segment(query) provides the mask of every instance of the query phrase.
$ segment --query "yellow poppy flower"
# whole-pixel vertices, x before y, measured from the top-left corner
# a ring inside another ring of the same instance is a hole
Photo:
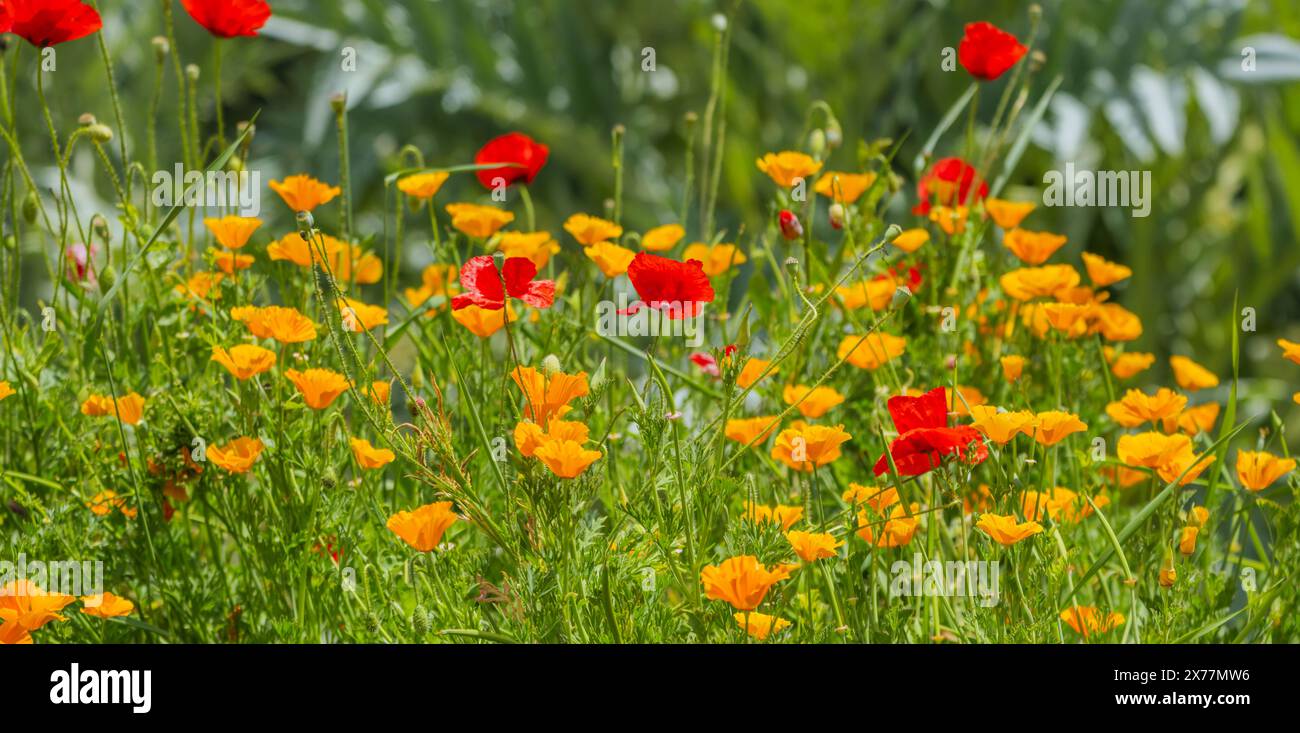
[[[1000,362],[1005,380],[1009,383],[1013,383],[1019,380],[1022,375],[1024,367],[1027,362],[1025,357],[1018,355],[1008,355],[1000,357]]]
[[[268,245],[266,250],[269,259],[273,261],[288,261],[300,267],[310,267],[313,263],[322,264],[326,259],[320,255],[320,249],[324,250],[325,254],[332,262],[336,260],[338,254],[349,247],[345,243],[329,235],[323,234],[309,242],[295,232],[286,235]]]
[[[570,233],[579,244],[585,247],[590,247],[599,243],[618,240],[622,235],[623,229],[620,225],[604,219],[585,214],[579,213],[569,217],[563,225],[565,230]]]
[[[132,613],[135,607],[130,600],[117,596],[109,591],[97,595],[85,596],[81,598],[83,604],[82,613],[101,618],[109,618],[126,616]]]
[[[1155,355],[1150,353],[1128,352],[1115,356],[1111,362],[1111,371],[1118,379],[1129,379],[1147,369],[1155,362]]]
[[[452,318],[480,338],[489,338],[504,326],[508,311],[511,322],[516,322],[518,318],[511,304],[505,308],[494,310],[487,309],[474,305],[470,305],[460,310],[452,310]]]
[[[1047,446],[1055,445],[1070,435],[1087,429],[1087,425],[1080,420],[1077,415],[1060,411],[1049,411],[1036,414],[1034,422],[1032,435],[1038,443]]]
[[[929,219],[948,235],[952,236],[965,231],[969,213],[969,207],[963,205],[955,207],[944,206],[940,205],[932,208],[929,214]]]
[[[771,451],[771,456],[797,471],[810,472],[815,468],[829,464],[841,456],[841,445],[851,439],[851,435],[843,430],[843,425],[832,426],[806,425],[801,424],[781,431],[778,435]]]
[[[1067,236],[1046,232],[1036,232],[1018,228],[1014,228],[1004,233],[1003,244],[1022,261],[1029,265],[1041,265],[1046,261],[1067,242]]]
[[[1093,312],[1095,320],[1092,330],[1101,334],[1107,341],[1133,341],[1143,334],[1143,326],[1138,316],[1118,305],[1113,303],[1107,303],[1098,306]]]
[[[784,151],[777,153],[768,153],[756,161],[757,168],[767,175],[779,186],[783,188],[790,188],[800,179],[805,179],[821,170],[823,164],[816,161],[806,154],[793,151]]]
[[[1015,228],[1033,211],[1036,206],[1035,202],[1014,202],[997,198],[989,197],[984,200],[984,207],[986,212],[1002,230],[1010,230]]]
[[[233,250],[239,249],[246,245],[252,234],[263,224],[262,219],[236,216],[226,216],[219,218],[204,218],[204,224],[222,247]]]
[[[379,405],[387,407],[390,401],[391,382],[386,381],[374,381],[367,392],[367,396],[373,401]]]
[[[220,299],[221,291],[218,286],[224,280],[225,274],[220,272],[197,272],[183,283],[175,286],[174,291],[189,298],[202,301]]]
[[[606,277],[613,278],[626,273],[628,268],[636,254],[634,251],[608,241],[603,241],[584,248],[584,254],[595,263]]]
[[[891,278],[871,278],[846,285],[836,287],[835,293],[844,307],[853,311],[867,305],[874,311],[881,311],[890,305],[899,285]]]
[[[843,337],[837,349],[837,359],[847,359],[847,363],[862,369],[874,370],[904,353],[907,341],[905,338],[885,333],[872,333],[865,336],[850,335]]]
[[[207,450],[207,458],[215,465],[231,473],[245,473],[250,470],[264,449],[264,445],[259,439],[250,437],[239,437],[223,446],[210,446]]]
[[[1124,435],[1119,438],[1117,449],[1118,456],[1121,462],[1130,466],[1151,468],[1155,469],[1170,463],[1182,452],[1191,448],[1190,438],[1183,434],[1167,435],[1153,431],[1131,435]]]
[[[970,408],[974,419],[973,426],[989,439],[1001,445],[1005,445],[1017,435],[1022,433],[1032,435],[1036,417],[1031,411],[999,412],[997,407],[980,405]]]
[[[445,209],[452,217],[452,226],[459,231],[473,238],[486,239],[491,237],[507,224],[514,220],[514,214],[494,207],[465,203],[454,203],[446,205]]]
[[[819,177],[813,189],[816,193],[844,204],[853,204],[873,185],[877,177],[874,172],[860,173],[850,173],[838,171],[826,171]]]
[[[554,240],[549,232],[542,231],[529,233],[521,232],[502,232],[498,240],[498,249],[507,258],[525,258],[531,260],[539,271],[546,266],[552,255],[558,254],[561,250],[560,245]]]
[[[271,180],[268,186],[279,195],[289,208],[296,212],[308,212],[332,200],[343,192],[340,188],[326,184],[310,176],[301,174],[287,177],[282,181]]]
[[[549,440],[567,440],[583,444],[589,439],[589,427],[580,422],[560,420],[552,417],[546,428],[528,421],[520,421],[513,432],[516,445],[521,454],[526,457],[534,457],[536,450]]]
[[[1127,390],[1122,400],[1107,404],[1106,411],[1120,426],[1131,428],[1137,427],[1147,422],[1156,423],[1181,414],[1187,402],[1187,398],[1167,388],[1159,388],[1152,396],[1135,389]]]
[[[742,519],[756,524],[767,523],[773,523],[778,524],[783,532],[787,530],[803,516],[803,510],[802,506],[785,505],[779,504],[773,507],[745,501]]]
[[[563,439],[544,440],[534,451],[534,457],[542,461],[551,472],[560,478],[571,479],[580,475],[593,463],[601,458],[603,454],[599,451],[586,449],[579,441]]]
[[[317,334],[315,326],[311,320],[295,309],[281,306],[270,306],[262,308],[246,306],[232,309],[230,313],[233,320],[243,323],[253,335],[259,338],[270,338],[282,344],[306,342],[315,339]]]
[[[779,633],[790,626],[790,621],[754,611],[749,612],[737,612],[733,616],[740,626],[751,636],[761,641],[765,640],[773,633]]]
[[[1097,287],[1104,287],[1131,277],[1133,271],[1128,266],[1108,261],[1097,255],[1085,252],[1081,254],[1090,280]]]
[[[452,501],[442,501],[422,506],[412,511],[399,511],[389,517],[386,527],[414,549],[420,552],[432,552],[439,545],[445,532],[459,518],[452,510]]]
[[[1010,546],[1030,537],[1043,531],[1043,527],[1035,521],[1018,522],[1015,515],[1000,515],[988,513],[983,513],[980,517],[975,526],[1001,545]]]
[[[1293,459],[1285,459],[1263,451],[1257,452],[1238,450],[1236,467],[1238,479],[1245,488],[1252,491],[1260,491],[1270,486],[1281,477],[1295,469],[1297,462]]]
[[[220,251],[215,254],[213,258],[214,263],[224,274],[233,276],[237,272],[251,268],[256,259],[251,255],[244,255],[229,251]]]
[[[930,232],[924,228],[911,228],[902,231],[891,243],[894,246],[907,253],[912,253],[931,240]]]
[[[778,424],[773,416],[762,416],[745,419],[729,419],[725,425],[724,430],[725,437],[744,445],[748,445],[756,440],[760,443],[764,442],[775,430]]]
[[[845,396],[833,388],[824,386],[813,388],[802,385],[786,385],[783,391],[783,398],[786,404],[793,405],[798,403],[798,409],[804,417],[815,419],[822,416],[832,408],[844,402]]]
[[[797,555],[805,562],[813,562],[819,559],[837,557],[837,548],[845,543],[841,540],[837,540],[831,533],[814,533],[795,530],[791,530],[784,535]]]
[[[402,178],[396,184],[400,191],[408,196],[421,200],[427,200],[433,198],[449,178],[450,173],[445,171],[437,171],[410,175]]]
[[[511,372],[511,377],[524,393],[523,411],[526,417],[540,424],[549,422],[550,418],[564,415],[570,408],[569,403],[576,398],[586,396],[589,392],[588,377],[585,371],[574,375],[558,372],[547,375],[531,367],[518,367]]]
[[[1189,391],[1196,391],[1201,389],[1216,387],[1219,383],[1219,378],[1207,369],[1185,356],[1175,355],[1170,358],[1170,364],[1173,370],[1176,381],[1180,387]]]
[[[1088,606],[1070,607],[1060,613],[1059,618],[1067,623],[1075,632],[1087,637],[1094,634],[1108,632],[1121,625],[1125,622],[1125,617],[1118,612],[1111,612],[1104,615],[1094,607]]]
[[[747,261],[747,257],[732,244],[722,244],[710,245],[698,242],[687,246],[682,256],[684,261],[697,260],[701,262],[706,275],[715,276],[726,272],[734,265],[740,265]]]
[[[396,456],[392,450],[374,447],[369,440],[352,437],[349,441],[350,447],[356,461],[361,468],[367,470],[374,470],[379,469],[395,460]]]
[[[343,330],[355,333],[369,330],[389,322],[387,309],[381,306],[371,305],[349,298],[345,298],[339,305]]]
[[[303,372],[289,368],[284,374],[296,387],[308,407],[319,410],[329,407],[346,390],[351,386],[344,376],[328,369],[309,369]]]
[[[999,281],[1007,295],[1019,301],[1028,301],[1040,297],[1050,297],[1059,291],[1077,286],[1080,281],[1079,273],[1069,265],[1060,264],[1037,267],[1029,267],[1017,269],[1002,275]]]
[[[276,356],[274,352],[255,345],[247,344],[239,344],[228,350],[219,346],[213,346],[211,361],[216,361],[228,370],[233,376],[242,381],[270,370],[276,362]]]
[[[919,527],[918,513],[921,507],[915,503],[906,508],[900,503],[893,506],[890,510],[888,519],[882,523],[866,511],[860,511],[857,516],[859,527],[856,534],[867,543],[879,548],[892,548],[903,547],[911,543]]]
[[[674,247],[686,235],[683,227],[677,224],[669,224],[656,227],[644,233],[641,240],[641,245],[644,250],[651,251],[665,251]]]
[[[1195,551],[1199,534],[1200,528],[1196,526],[1186,526],[1181,529],[1178,546],[1179,552],[1185,556],[1191,556]]]
[[[420,288],[405,288],[405,295],[412,308],[419,307],[432,297],[441,296],[448,300],[459,291],[458,282],[459,272],[457,266],[437,263],[428,266],[422,271],[421,278],[422,282]],[[502,234],[502,242],[508,236],[513,233]],[[427,314],[432,317],[436,311],[431,311]],[[447,304],[443,303],[438,309],[439,310]]]
[[[745,363],[736,379],[736,384],[742,389],[747,389],[755,384],[772,363],[771,361],[750,357]],[[770,372],[767,376],[773,376],[779,372],[779,367]]]
[[[854,507],[861,505],[866,505],[881,516],[885,516],[885,510],[894,505],[899,503],[900,499],[897,490],[893,486],[888,487],[866,486],[851,482],[848,489],[842,495],[842,500]]]
[[[753,556],[744,555],[727,559],[717,565],[707,565],[701,571],[701,581],[708,599],[726,601],[738,610],[751,611],[757,608],[772,585],[789,577],[795,566],[791,565],[776,565],[770,571]]]

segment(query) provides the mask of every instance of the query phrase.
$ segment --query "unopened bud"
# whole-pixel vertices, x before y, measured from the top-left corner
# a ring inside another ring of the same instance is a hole
[[[346,110],[347,104],[347,96],[346,92],[337,92],[331,96],[330,101],[331,107],[336,115],[341,114]]]
[[[304,241],[308,241],[312,238],[315,227],[314,218],[310,211],[301,211],[296,214],[296,221],[299,235]]]
[[[912,294],[911,290],[905,285],[898,285],[891,299],[890,308],[895,309],[901,307],[911,298]]]
[[[116,282],[117,274],[115,269],[110,263],[98,271],[98,281],[101,287],[105,292],[112,288]]]
[[[40,202],[35,191],[29,191],[24,198],[22,205],[22,213],[26,223],[31,224],[35,222],[39,211]]]
[[[170,53],[170,44],[167,38],[160,36],[155,36],[151,41],[156,60],[160,62],[164,60]]]
[[[82,127],[89,127],[95,125],[97,121],[96,117],[90,113],[84,113],[78,117],[78,125]]]
[[[883,238],[885,242],[891,242],[897,238],[902,232],[902,228],[896,224],[891,224],[884,233]]]
[[[841,126],[837,119],[831,118],[828,122],[825,131],[825,135],[827,142],[832,149],[838,148],[843,143],[843,135]]]
[[[838,231],[843,228],[845,216],[845,210],[842,204],[837,202],[831,205],[828,212],[831,226]]]
[[[826,151],[827,141],[825,133],[822,129],[818,128],[813,130],[810,134],[809,143],[810,150],[814,158],[820,159]]]
[[[110,142],[114,136],[112,129],[103,124],[93,124],[87,128],[89,136],[94,142],[102,144]]]
[[[789,241],[797,240],[803,236],[804,232],[802,225],[797,216],[792,212],[788,210],[782,210],[779,214],[778,220],[780,229],[783,237]]]
[[[542,360],[542,368],[545,375],[549,377],[562,371],[562,366],[558,357],[553,354],[549,354]]]
[[[187,79],[192,83],[196,82],[199,80],[201,72],[199,67],[194,64],[188,64],[185,68],[185,74]]]

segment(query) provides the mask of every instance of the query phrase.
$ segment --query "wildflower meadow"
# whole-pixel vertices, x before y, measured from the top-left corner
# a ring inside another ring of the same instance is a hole
[[[1294,68],[1255,87],[1251,73],[1300,47],[1283,34],[1298,23],[1240,9],[1207,25],[1230,39],[1268,31],[1272,40],[1180,75],[1150,66],[1140,100],[1197,99],[1194,110],[1141,116],[1120,91],[1078,92],[1094,69],[1070,52],[1072,3],[961,3],[942,14],[919,3],[833,3],[817,33],[864,15],[917,30],[873,38],[834,78],[754,66],[800,26],[790,2],[663,3],[680,27],[623,24],[617,53],[588,53],[582,63],[627,80],[623,94],[600,94],[602,80],[510,100],[511,79],[547,73],[504,58],[570,22],[527,33],[525,3],[479,3],[509,42],[479,43],[434,20],[477,17],[471,3],[268,3],[261,0],[0,0],[0,644],[385,643],[1069,644],[1296,643],[1300,530],[1295,420],[1300,413],[1300,165]],[[1070,113],[1093,103],[1117,137],[1060,151]],[[424,22],[440,30],[408,43],[451,50],[416,73],[386,50]],[[473,87],[460,56],[485,58],[504,82]],[[944,80],[925,98],[888,90],[912,73]],[[756,73],[811,92],[748,96]],[[612,13],[562,2],[576,29]],[[454,125],[453,100],[495,113]],[[289,50],[295,37],[323,59],[315,72]],[[391,36],[364,37],[368,15],[384,13]],[[600,42],[575,31],[567,44],[594,50]],[[653,33],[688,39],[657,47]]]

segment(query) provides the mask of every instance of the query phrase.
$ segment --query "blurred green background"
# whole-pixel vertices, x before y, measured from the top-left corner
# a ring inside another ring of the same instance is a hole
[[[250,164],[264,180],[303,171],[337,182],[338,158],[329,97],[348,91],[359,229],[379,233],[384,174],[399,168],[398,150],[415,144],[432,165],[466,163],[488,137],[516,128],[550,145],[552,160],[533,187],[540,225],[556,232],[573,211],[599,212],[613,192],[609,132],[616,123],[627,127],[626,222],[638,229],[678,219],[685,171],[684,114],[705,110],[716,13],[731,10],[733,0],[272,0],[275,16],[259,38],[228,42],[223,83],[230,122],[263,110]],[[1281,360],[1276,337],[1300,341],[1300,29],[1300,4],[1290,0],[1046,0],[1038,45],[1047,58],[1035,81],[1035,98],[1057,74],[1064,80],[1005,197],[1037,197],[1044,172],[1073,160],[1080,169],[1151,170],[1155,188],[1150,218],[1131,218],[1127,209],[1057,208],[1037,211],[1026,226],[1069,234],[1068,258],[1085,248],[1132,265],[1137,272],[1116,297],[1143,318],[1147,331],[1134,346],[1160,357],[1152,378],[1168,380],[1167,355],[1189,353],[1222,376],[1229,375],[1233,295],[1257,313],[1257,332],[1243,334],[1244,415],[1258,415],[1272,406],[1296,418],[1299,407],[1275,399],[1300,390],[1300,366]],[[964,23],[987,19],[1025,39],[1029,28],[1029,3],[1008,0],[745,0],[734,12],[719,223],[731,232],[760,227],[771,188],[753,163],[765,151],[799,147],[811,103],[826,99],[843,125],[845,141],[830,167],[852,168],[858,140],[909,135],[897,160],[911,200],[912,160],[939,119],[970,82],[964,71],[941,69],[942,49],[958,45]],[[155,72],[150,38],[163,32],[159,0],[100,1],[127,111],[130,145],[140,152]],[[95,44],[89,40],[63,46],[50,91],[58,120],[66,132],[82,112],[113,119]],[[31,92],[33,54],[24,48],[19,107],[27,156],[46,181],[52,175]],[[180,59],[212,71],[211,39],[176,7]],[[159,126],[161,162],[178,159],[174,82],[168,62]],[[293,225],[267,191],[263,211],[277,237]],[[453,178],[440,201],[481,193],[471,177]],[[90,152],[80,152],[78,191],[89,199]],[[1001,87],[981,97],[981,120],[991,120]],[[344,48],[356,49],[357,71],[342,70]],[[640,68],[646,47],[655,49],[656,71]],[[101,180],[97,210],[109,212],[107,183]],[[889,215],[908,226],[910,199]],[[415,281],[420,261],[410,261],[402,280]],[[209,96],[203,100],[205,125],[214,119]],[[938,154],[960,152],[941,143]]]

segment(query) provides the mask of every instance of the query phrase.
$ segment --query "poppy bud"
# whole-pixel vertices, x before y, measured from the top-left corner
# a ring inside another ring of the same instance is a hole
[[[153,47],[156,60],[161,63],[170,53],[170,44],[167,38],[160,36],[155,36],[151,42]]]
[[[246,140],[246,142],[250,142],[254,136],[256,131],[255,125],[251,125],[249,121],[241,121],[236,126],[236,131],[238,135],[243,135],[245,130],[249,130]]]
[[[891,224],[884,233],[883,238],[886,242],[891,242],[897,238],[902,232],[902,228],[896,224]]]
[[[423,636],[430,632],[430,621],[427,613],[422,606],[417,606],[412,615],[411,620],[412,629],[417,636]]]
[[[331,107],[336,114],[341,114],[346,110],[347,102],[347,97],[346,92],[339,92],[332,95],[330,100]]]
[[[301,211],[296,214],[296,220],[298,228],[298,232],[304,241],[310,241],[313,232],[315,228],[314,219],[310,211]]]
[[[1168,588],[1173,586],[1177,577],[1177,573],[1174,564],[1174,558],[1172,554],[1166,550],[1159,573],[1159,584],[1163,587]]]
[[[548,354],[542,361],[543,372],[549,377],[563,370],[559,357],[553,354]]]
[[[826,151],[827,145],[827,140],[825,132],[821,128],[815,129],[810,134],[809,145],[810,151],[815,158],[821,158]]]
[[[109,236],[109,230],[107,220],[101,215],[95,215],[92,219],[91,226],[95,234],[102,239],[107,239]]]
[[[244,161],[240,156],[232,155],[225,165],[227,171],[235,173],[241,173],[244,169]]]
[[[779,224],[782,235],[785,239],[791,241],[796,240],[802,237],[804,233],[803,227],[797,216],[788,210],[782,210],[779,215]]]
[[[910,298],[912,294],[911,290],[905,285],[898,285],[891,299],[890,307],[894,309],[898,308],[905,304]]]
[[[103,267],[98,273],[99,284],[105,292],[111,289],[115,283],[117,277],[115,268],[110,264]]]
[[[831,226],[837,230],[842,229],[844,225],[845,211],[843,205],[837,202],[831,205],[828,212]]]
[[[90,113],[84,113],[78,117],[78,125],[81,127],[89,127],[97,123],[96,117]]]
[[[187,79],[192,83],[196,83],[200,77],[200,68],[194,64],[188,64],[185,68],[185,74]]]
[[[832,149],[838,148],[842,144],[843,138],[842,129],[837,119],[831,118],[828,122],[825,130],[825,134],[827,142]]]
[[[33,191],[29,191],[23,201],[22,207],[22,211],[25,221],[29,224],[34,223],[39,212],[39,200],[37,194]]]
[[[114,136],[113,130],[106,125],[100,124],[94,124],[88,127],[88,134],[94,142],[102,144],[110,142]]]

